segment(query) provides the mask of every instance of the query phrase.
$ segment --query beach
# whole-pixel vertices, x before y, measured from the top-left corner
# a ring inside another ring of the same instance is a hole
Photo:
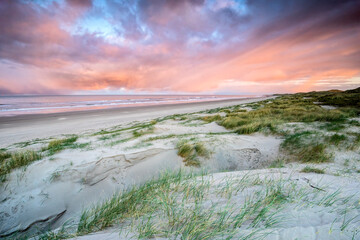
[[[358,239],[360,179],[359,175],[360,121],[356,109],[343,108],[318,101],[319,96],[313,93],[297,95],[289,95],[237,100],[97,110],[65,113],[26,115],[1,118],[1,159],[0,238],[9,239],[19,237],[49,239],[79,239],[83,240],[100,239],[172,239],[179,234],[190,239],[218,239],[226,236],[230,239],[332,239]],[[345,93],[345,99],[358,96],[351,93]]]
[[[133,122],[147,120],[174,114],[181,114],[195,112],[213,108],[222,107],[244,103],[260,101],[269,97],[259,97],[261,98],[232,99],[215,101],[172,104],[168,104],[145,106],[127,107],[107,109],[68,112],[39,114],[28,114],[24,115],[0,117],[0,147],[6,147],[11,144],[17,142],[23,142],[38,138],[44,138],[64,134],[76,134],[84,132],[88,130],[97,130],[114,126],[120,124]]]

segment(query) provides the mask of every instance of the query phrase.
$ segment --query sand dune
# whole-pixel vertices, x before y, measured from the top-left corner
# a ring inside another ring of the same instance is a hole
[[[239,134],[213,121],[207,121],[203,117],[226,117],[230,111],[245,109],[252,111],[260,106],[241,105],[236,107],[167,116],[164,108],[160,118],[158,112],[150,112],[142,116],[148,120],[132,122],[112,122],[113,118],[106,119],[104,126],[99,125],[94,129],[83,130],[101,119],[94,119],[91,124],[75,130],[77,126],[71,124],[90,116],[85,115],[66,123],[53,131],[53,122],[40,127],[46,131],[33,137],[45,134],[54,134],[67,124],[72,130],[79,133],[69,146],[52,151],[50,147],[53,138],[36,139],[23,143],[10,144],[7,150],[30,149],[40,152],[43,157],[24,168],[17,168],[7,175],[7,179],[1,186],[0,213],[0,236],[5,237],[15,233],[32,234],[39,230],[54,229],[58,232],[64,224],[77,227],[82,211],[112,197],[114,193],[121,193],[134,186],[139,186],[157,177],[165,171],[175,172],[180,170],[186,173],[191,172],[204,175],[192,178],[194,186],[206,186],[201,192],[202,198],[200,209],[210,209],[214,212],[209,221],[225,212],[227,216],[224,224],[234,224],[229,221],[237,216],[231,214],[246,207],[251,207],[246,211],[258,214],[265,211],[258,223],[256,215],[248,215],[241,226],[231,233],[234,239],[239,239],[252,233],[255,239],[261,236],[267,239],[357,239],[357,227],[360,220],[359,190],[360,186],[359,174],[356,170],[360,156],[356,149],[335,150],[333,154],[334,161],[319,164],[291,162],[285,165],[278,161],[284,158],[284,152],[280,151],[284,138],[266,131],[249,135]],[[75,239],[126,239],[137,236],[138,232],[124,222],[123,231],[116,227],[78,237]],[[328,134],[317,122],[309,124],[299,123],[289,123],[281,125],[281,130],[292,134],[302,129],[308,132],[318,129],[324,135]],[[196,146],[190,156],[180,154],[180,146],[184,140],[189,147]],[[190,199],[188,203],[178,202],[173,206],[179,207],[178,211],[188,211],[187,207],[197,202]],[[179,111],[191,111],[208,109],[209,105],[205,104],[200,106],[196,105],[186,109],[179,106]],[[358,132],[359,127],[355,125],[344,129],[351,139]],[[319,174],[312,172],[303,172],[304,166],[325,169]],[[20,127],[28,130],[21,134],[27,138],[32,138],[29,134],[31,127],[19,124]],[[183,189],[188,183],[186,181],[173,190]],[[259,100],[240,100],[241,104]],[[259,209],[265,210],[250,210],[253,203]],[[217,103],[223,107],[235,103]],[[185,192],[177,192],[178,200]],[[163,219],[156,219],[161,226]],[[56,136],[58,140],[67,136]],[[7,134],[15,130],[10,128]],[[349,164],[354,164],[350,171]],[[199,167],[192,166],[197,163]]]

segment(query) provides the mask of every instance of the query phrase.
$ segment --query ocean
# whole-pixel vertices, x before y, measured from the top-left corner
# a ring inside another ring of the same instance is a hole
[[[5,116],[13,116],[27,114],[34,114],[55,113],[62,112],[81,111],[97,109],[117,108],[135,106],[146,106],[164,104],[174,104],[194,102],[211,101],[251,97],[255,96],[235,95],[35,95],[21,96],[17,95],[15,96],[0,96],[0,117]]]

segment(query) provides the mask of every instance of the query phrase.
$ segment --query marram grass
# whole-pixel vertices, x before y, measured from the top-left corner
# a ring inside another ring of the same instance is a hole
[[[183,141],[178,142],[177,147],[178,151],[177,154],[184,159],[185,165],[188,166],[194,166],[199,167],[201,163],[198,157],[200,156],[206,158],[208,158],[210,154],[208,150],[207,150],[202,142],[198,142],[192,143],[190,141],[186,140],[181,140]]]
[[[290,204],[295,207],[311,209],[315,206],[321,206],[330,211],[336,210],[339,217],[344,219],[340,231],[346,231],[353,228],[354,218],[348,217],[346,213],[357,209],[359,205],[353,204],[359,200],[351,197],[342,197],[341,190],[331,190],[321,191],[285,178],[270,178],[257,175],[245,175],[237,177],[226,177],[213,182],[212,178],[203,174],[186,174],[180,171],[176,173],[165,173],[158,178],[150,181],[140,186],[135,186],[128,190],[118,194],[90,208],[83,211],[75,232],[67,231],[63,229],[57,233],[51,232],[44,234],[41,239],[60,239],[73,237],[103,230],[109,227],[116,227],[124,238],[139,239],[164,238],[173,239],[190,239],[194,240],[207,239],[262,239],[270,234],[268,230],[281,227],[286,221],[286,207]],[[240,195],[244,197],[244,201],[240,203],[236,197]]]
[[[10,153],[12,154],[8,153],[2,155],[7,157],[2,160],[0,171],[0,176],[3,176],[9,173],[14,169],[20,168],[21,167],[26,166],[35,161],[41,159],[41,154],[32,150],[23,150],[14,152]]]

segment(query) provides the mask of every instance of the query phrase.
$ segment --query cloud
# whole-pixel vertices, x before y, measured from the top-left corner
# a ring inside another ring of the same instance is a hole
[[[66,0],[67,4],[72,5],[70,6],[74,7],[88,8],[92,7],[92,0]]]
[[[360,38],[360,2],[355,0],[343,1],[327,1],[279,0],[275,1],[251,0],[246,1],[194,0],[175,1],[157,0],[120,1],[116,0],[90,1],[71,0],[63,1],[53,1],[43,5],[35,1],[17,1],[5,0],[0,2],[0,88],[2,93],[46,93],[53,92],[66,93],[95,90],[125,88],[130,90],[145,91],[215,92],[219,91],[260,92],[293,91],[320,89],[344,81],[344,87],[348,87],[347,79],[357,79],[360,73],[360,48],[358,42]]]

